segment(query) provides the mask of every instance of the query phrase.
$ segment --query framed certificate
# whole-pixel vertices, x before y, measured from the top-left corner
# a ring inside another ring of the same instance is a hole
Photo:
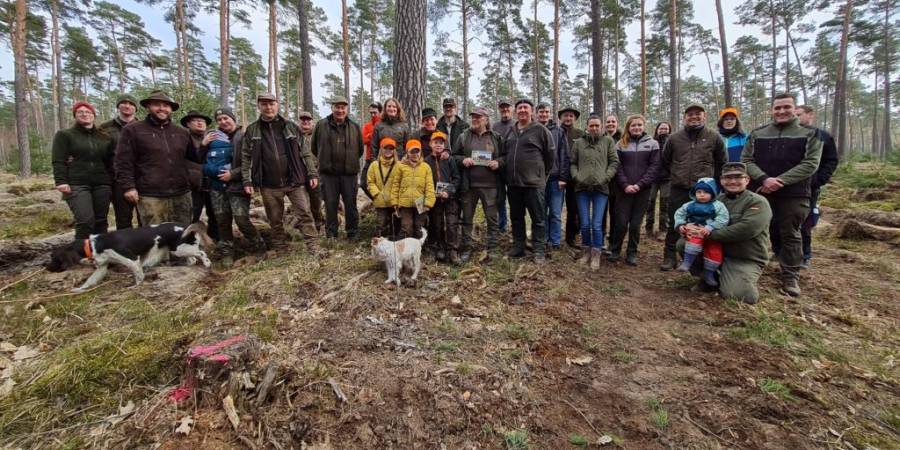
[[[484,150],[473,150],[471,157],[474,161],[475,165],[483,166],[487,166],[492,160],[492,152]]]

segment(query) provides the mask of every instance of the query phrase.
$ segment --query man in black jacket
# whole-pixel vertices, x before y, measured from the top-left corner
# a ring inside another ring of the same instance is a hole
[[[818,201],[822,186],[829,183],[831,178],[839,163],[839,158],[833,136],[824,129],[817,128],[819,140],[823,142],[822,156],[819,167],[810,180],[811,195],[810,200],[810,212],[806,219],[801,227],[801,233],[803,258],[800,268],[808,269],[812,254],[811,242],[812,238],[812,229],[816,224],[819,218]],[[809,127],[815,127],[816,115],[815,111],[811,106],[801,105],[796,108],[796,114],[800,124]],[[782,246],[781,238],[778,227],[771,227],[770,231],[773,250],[776,255],[780,252]]]
[[[525,256],[525,243],[526,239],[525,218],[526,209],[531,220],[532,240],[535,262],[542,264],[545,260],[546,226],[546,205],[544,193],[549,172],[555,162],[555,143],[549,130],[533,120],[534,105],[531,100],[521,99],[516,102],[517,123],[508,133],[498,161],[505,175],[507,186],[507,194],[510,207],[510,218],[514,242],[509,257],[520,258]]]

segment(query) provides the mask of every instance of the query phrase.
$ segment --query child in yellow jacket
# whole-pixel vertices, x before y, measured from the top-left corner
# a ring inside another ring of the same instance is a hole
[[[378,159],[370,164],[366,176],[367,183],[366,188],[372,199],[376,214],[376,223],[375,236],[396,239],[396,234],[399,230],[399,226],[394,227],[393,206],[391,193],[392,181],[396,177],[395,173],[400,171],[396,168],[400,165],[396,159],[396,141],[389,137],[384,137],[379,143]]]
[[[391,180],[391,200],[396,214],[400,216],[401,226],[401,234],[399,238],[411,237],[420,238],[420,231],[426,224],[428,210],[434,206],[436,200],[431,169],[429,165],[423,162],[422,147],[420,141],[411,138],[406,145],[407,160],[398,164],[397,173]]]

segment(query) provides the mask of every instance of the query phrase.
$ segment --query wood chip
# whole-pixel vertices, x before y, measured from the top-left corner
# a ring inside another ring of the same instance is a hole
[[[341,389],[339,385],[333,378],[329,377],[327,381],[332,388],[337,398],[343,403],[347,403],[348,399]]]
[[[175,430],[175,433],[180,434],[187,435],[191,432],[193,427],[194,421],[190,416],[186,416],[179,420],[179,424]]]
[[[235,407],[233,399],[230,394],[223,399],[223,407],[227,416],[235,431],[237,431],[239,427],[240,423],[240,419]]]

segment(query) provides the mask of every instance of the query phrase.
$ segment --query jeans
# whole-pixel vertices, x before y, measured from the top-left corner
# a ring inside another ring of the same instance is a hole
[[[556,247],[560,246],[561,240],[561,212],[566,193],[565,189],[560,189],[558,179],[554,177],[548,181],[545,192],[547,208],[548,236],[547,240],[550,245]]]
[[[71,185],[71,193],[62,195],[73,215],[75,223],[75,239],[87,239],[92,234],[102,234],[107,232],[108,222],[107,217],[110,203],[111,191],[111,185]]]
[[[576,197],[583,245],[593,248],[599,249],[603,246],[604,240],[604,236],[603,221],[607,205],[608,195],[598,191],[578,191]]]

